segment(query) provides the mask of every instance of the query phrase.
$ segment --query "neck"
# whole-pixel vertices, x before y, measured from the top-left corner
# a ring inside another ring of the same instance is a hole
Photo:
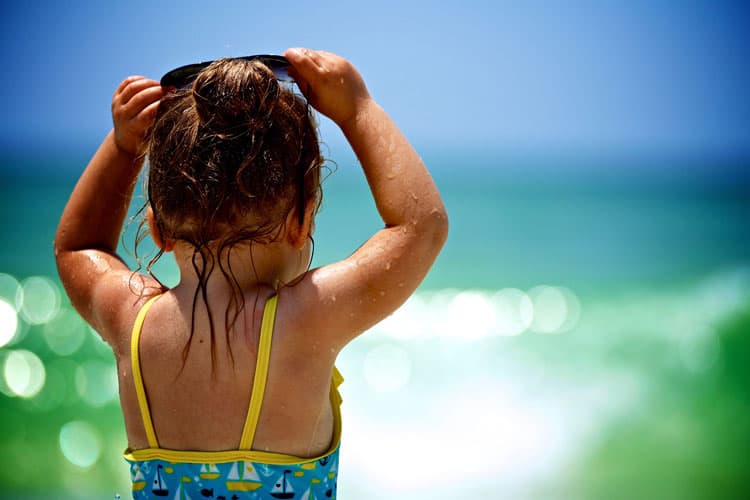
[[[214,251],[212,255],[214,266],[207,283],[207,293],[216,294],[225,291],[231,291],[232,285],[222,273],[222,267],[231,280],[236,282],[243,291],[262,286],[267,286],[277,290],[291,281],[308,268],[309,251],[294,249],[291,245],[281,242],[272,242],[267,244],[253,243],[241,243],[234,246],[230,252],[224,252],[219,257]],[[180,271],[180,282],[176,288],[194,292],[198,285],[200,279],[193,263],[201,270],[202,258],[199,254],[195,254],[191,245],[184,242],[176,242],[174,249],[174,255]]]

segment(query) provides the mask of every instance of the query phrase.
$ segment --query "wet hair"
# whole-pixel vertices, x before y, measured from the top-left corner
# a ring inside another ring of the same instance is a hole
[[[262,62],[237,59],[219,59],[201,71],[191,85],[166,95],[160,103],[147,150],[149,161],[147,199],[154,213],[154,223],[163,238],[188,242],[193,248],[192,265],[199,279],[193,300],[190,337],[182,356],[186,360],[194,331],[196,304],[199,299],[204,302],[209,316],[212,362],[215,356],[214,322],[207,292],[208,280],[217,268],[233,289],[233,294],[225,312],[227,336],[244,307],[244,296],[227,258],[238,243],[269,243],[281,234],[288,214],[295,209],[301,224],[308,201],[314,200],[318,209],[322,196],[320,186],[322,161],[314,117],[304,98],[294,93],[291,87],[281,83]],[[147,265],[148,273],[162,254],[161,249]]]

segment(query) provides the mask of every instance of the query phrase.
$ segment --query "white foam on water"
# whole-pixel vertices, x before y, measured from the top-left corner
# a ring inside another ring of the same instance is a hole
[[[514,336],[530,331],[541,333],[563,333],[574,329],[578,324],[581,314],[581,303],[576,294],[568,288],[559,286],[540,285],[526,292],[513,288],[494,290],[465,290],[449,289],[415,293],[393,314],[372,328],[373,332],[404,341],[426,340],[438,338],[452,341],[471,342],[498,336]]]
[[[528,295],[524,292],[518,289],[512,288],[507,288],[498,291],[493,294],[491,298],[496,311],[496,316],[495,333],[502,336],[513,336],[518,335],[526,331],[532,323],[534,314],[533,305]]]
[[[409,354],[404,348],[394,344],[383,344],[372,348],[367,352],[363,365],[364,378],[368,385],[377,392],[394,392],[400,390],[410,381],[412,364]]]

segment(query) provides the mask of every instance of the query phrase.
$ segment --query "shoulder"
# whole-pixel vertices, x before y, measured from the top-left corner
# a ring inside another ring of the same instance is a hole
[[[120,271],[111,273],[105,278],[99,281],[92,292],[91,309],[87,320],[107,343],[111,346],[116,355],[129,352],[131,335],[138,313],[149,300],[164,293],[166,289],[154,280],[146,276],[130,271]]]
[[[323,351],[336,354],[350,341],[382,318],[381,312],[368,306],[374,305],[367,294],[366,285],[351,279],[350,272],[354,269],[347,261],[309,270],[295,284],[284,287],[279,291],[277,322],[278,330],[292,334],[298,347],[319,353]]]
[[[129,340],[132,324],[139,309],[149,297],[161,293],[166,290],[156,279],[129,269],[119,256],[110,251],[97,249],[56,251],[56,257],[59,274],[71,303],[86,322],[90,324],[117,353],[122,346],[123,340]]]

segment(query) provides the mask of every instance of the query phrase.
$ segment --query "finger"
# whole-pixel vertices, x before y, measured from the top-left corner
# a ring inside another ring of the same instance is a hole
[[[126,86],[135,81],[145,78],[145,77],[137,75],[132,75],[134,76],[129,76],[122,81],[118,86],[113,95],[113,99],[119,97],[119,96],[125,88]]]
[[[141,77],[139,79],[131,81],[120,93],[118,97],[118,104],[123,105],[127,103],[134,95],[143,90],[150,87],[159,87],[159,83],[153,80]]]
[[[336,54],[326,51],[313,51],[313,53],[311,56],[321,68],[326,69],[330,69],[336,65],[342,58]]]
[[[315,51],[302,48],[293,48],[287,50],[284,54],[291,64],[304,79],[308,81],[313,80],[315,76],[325,70],[318,63],[319,59]]]
[[[151,87],[147,87],[136,94],[119,109],[124,117],[133,117],[137,115],[145,108],[151,104],[160,100],[164,95],[164,90],[159,86]]]
[[[147,130],[154,122],[160,101],[156,101],[151,103],[147,106],[135,117],[135,121],[140,129]]]
[[[145,78],[141,78],[131,82],[122,91],[119,96],[119,100],[121,104],[127,103],[135,95],[139,92],[147,88],[152,87],[156,87],[160,85],[153,80]]]
[[[305,49],[299,48],[289,48],[283,52],[283,56],[288,60],[291,65],[291,69],[295,69],[297,65],[301,64],[302,59],[305,58]]]
[[[325,57],[322,52],[308,49],[302,49],[305,51],[305,55],[317,66],[320,71],[327,71],[328,68],[326,63],[327,61]]]

